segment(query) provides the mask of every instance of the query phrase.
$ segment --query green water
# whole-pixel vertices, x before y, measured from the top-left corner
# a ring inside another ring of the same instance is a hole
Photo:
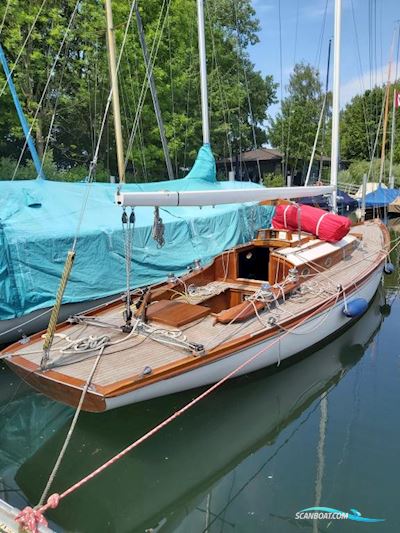
[[[400,476],[400,415],[400,300],[397,296],[398,272],[385,278],[385,287],[380,289],[366,315],[333,342],[279,372],[263,371],[231,382],[84,487],[61,502],[59,508],[49,514],[54,530],[77,532],[278,532],[400,532],[399,482]],[[0,497],[20,507],[26,502],[37,503],[66,434],[72,411],[31,391],[5,368],[0,367]],[[82,414],[67,453],[54,483],[53,490],[60,492],[112,456],[199,392],[190,391],[102,414]],[[356,508],[364,517],[385,519],[379,523],[363,523],[347,520],[295,520],[296,512],[312,506],[323,506],[348,511]]]

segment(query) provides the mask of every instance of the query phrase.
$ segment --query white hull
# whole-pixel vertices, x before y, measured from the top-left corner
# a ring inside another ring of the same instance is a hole
[[[335,305],[308,320],[294,330],[293,334],[285,335],[283,332],[262,342],[212,363],[207,363],[195,369],[171,378],[151,384],[120,396],[106,399],[106,411],[126,405],[214,383],[221,379],[236,368],[262,350],[264,350],[260,355],[234,376],[250,373],[268,366],[277,365],[283,360],[293,356],[319,343],[336,332],[349,325],[353,318],[346,317],[343,313],[344,300],[340,298]],[[364,298],[368,303],[372,300],[381,280],[382,271],[379,267],[351,294],[351,298]],[[275,341],[281,337],[280,342]]]

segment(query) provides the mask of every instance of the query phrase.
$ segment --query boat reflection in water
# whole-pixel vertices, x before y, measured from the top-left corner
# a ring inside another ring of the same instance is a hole
[[[23,382],[18,379],[10,370],[0,364],[0,498],[20,508],[24,507],[28,503],[15,484],[15,474],[17,469],[42,446],[44,442],[56,432],[61,429],[71,416],[73,412],[71,408],[55,402],[35,392]]]
[[[323,398],[361,357],[380,327],[382,320],[383,293],[379,290],[366,314],[348,330],[330,344],[278,372],[264,371],[231,382],[96,478],[60,503],[59,508],[49,513],[49,517],[68,531],[116,531],[120,532],[143,531],[220,531],[225,523],[227,531],[240,530],[240,524],[235,524],[235,513],[227,513],[228,506],[235,505],[235,497],[251,483],[266,482],[265,465],[273,459],[294,435],[293,429],[313,403],[319,408],[319,398]],[[51,491],[60,492],[104,462],[192,397],[195,393],[191,391],[96,415],[82,413],[73,438]],[[68,430],[66,424],[19,468],[16,480],[32,503],[37,503]],[[272,449],[274,443],[284,430],[288,430],[281,445]],[[263,485],[250,491],[263,492]],[[316,447],[314,433],[312,447]],[[303,452],[298,449],[299,460]]]

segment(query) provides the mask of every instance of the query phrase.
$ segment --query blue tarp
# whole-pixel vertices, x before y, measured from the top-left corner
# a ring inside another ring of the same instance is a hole
[[[365,198],[366,207],[374,207],[376,208],[388,206],[391,203],[398,197],[400,193],[400,189],[387,189],[379,186],[375,191],[367,194]]]
[[[32,180],[28,181],[0,181],[0,320],[13,318],[53,304],[67,253],[72,244],[87,184]],[[170,272],[180,274],[198,257],[205,263],[222,251],[252,238],[259,227],[269,227],[275,208],[253,204],[234,205],[197,208],[173,207],[159,210],[165,226],[165,246],[160,250],[151,235],[153,222],[153,208],[137,207],[132,262],[132,286],[141,286],[160,281]],[[64,302],[75,302],[91,300],[119,293],[125,290],[125,261],[121,219],[121,208],[114,203],[116,185],[93,183],[79,234],[76,259],[64,297]],[[261,186],[252,183],[230,182],[217,182],[215,176],[215,163],[210,147],[206,145],[200,151],[196,163],[186,178],[156,183],[124,185],[123,191],[239,189]]]

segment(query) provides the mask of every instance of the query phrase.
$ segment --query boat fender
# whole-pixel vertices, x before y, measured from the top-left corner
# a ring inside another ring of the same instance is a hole
[[[369,303],[365,299],[361,298],[356,298],[348,301],[344,306],[342,310],[343,314],[348,317],[353,318],[361,316],[367,309]]]
[[[389,262],[387,262],[384,267],[384,273],[390,275],[388,274],[392,274],[394,271],[394,267],[393,263]]]

